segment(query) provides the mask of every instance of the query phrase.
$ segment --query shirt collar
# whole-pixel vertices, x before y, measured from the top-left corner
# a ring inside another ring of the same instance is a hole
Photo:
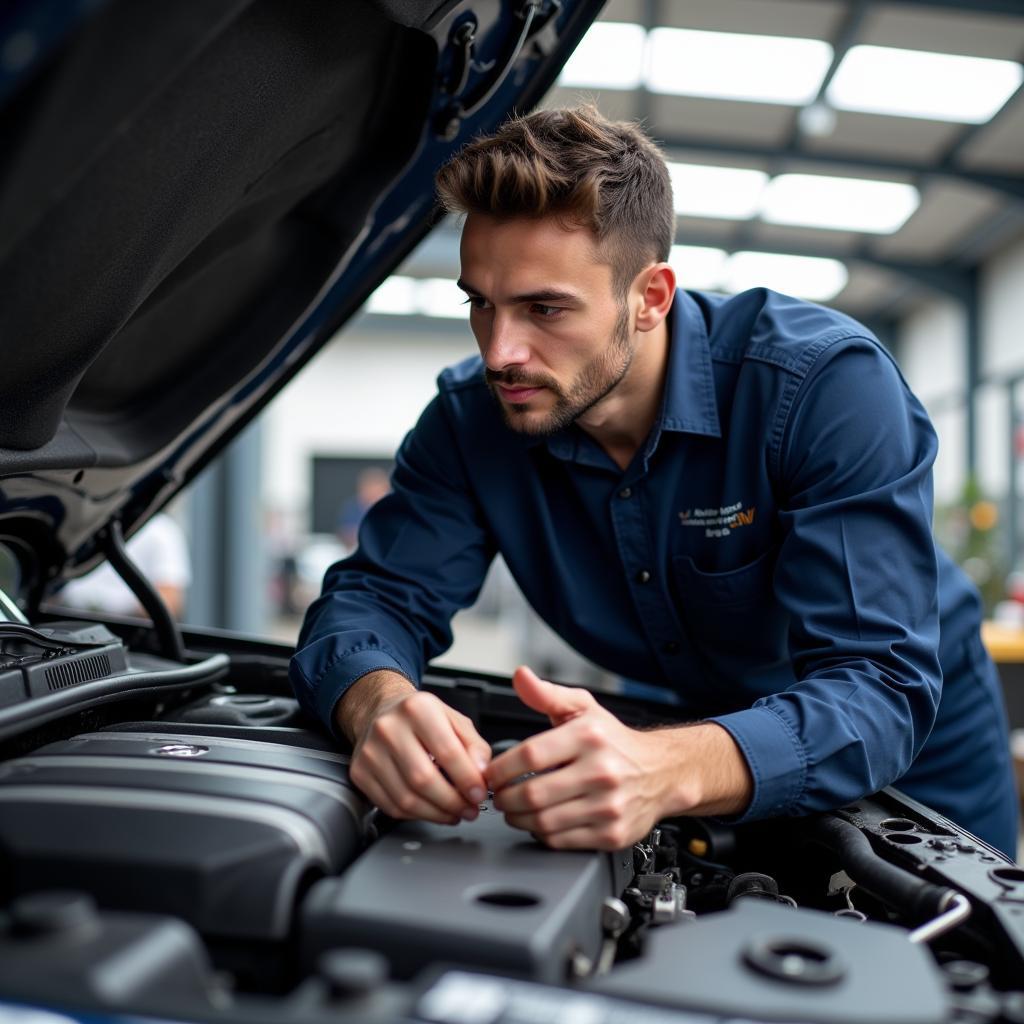
[[[666,381],[661,408],[644,450],[644,463],[654,452],[663,431],[688,433],[721,438],[707,326],[697,303],[685,290],[678,289],[668,320],[670,335]],[[591,462],[587,446],[581,443],[579,428],[573,425],[547,438],[522,436],[523,443],[532,446],[545,441],[551,454],[563,460]]]
[[[669,320],[670,342],[664,399],[654,434],[664,431],[685,432],[714,437],[721,437],[707,327],[699,306],[692,296],[682,289],[678,289]]]

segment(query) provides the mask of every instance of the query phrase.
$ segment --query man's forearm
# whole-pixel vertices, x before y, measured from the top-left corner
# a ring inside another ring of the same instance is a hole
[[[335,721],[340,731],[354,745],[363,734],[368,724],[381,708],[414,692],[416,687],[404,676],[389,669],[370,672],[356,680],[344,694],[335,709]]]
[[[663,770],[666,774],[666,815],[727,815],[740,814],[748,807],[753,794],[753,782],[747,761],[730,733],[716,722],[660,729],[648,734],[661,748]]]

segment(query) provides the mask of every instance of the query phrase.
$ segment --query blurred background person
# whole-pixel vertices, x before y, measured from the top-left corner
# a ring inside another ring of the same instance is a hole
[[[390,491],[390,483],[388,473],[378,467],[368,467],[358,474],[355,494],[343,503],[339,511],[336,530],[337,535],[347,552],[353,551],[357,545],[358,528],[367,510]]]

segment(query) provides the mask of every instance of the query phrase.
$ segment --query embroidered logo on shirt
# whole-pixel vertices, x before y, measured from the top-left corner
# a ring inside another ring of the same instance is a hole
[[[730,535],[732,531],[741,527],[753,524],[756,511],[756,506],[744,509],[742,501],[731,505],[717,508],[692,508],[678,513],[680,522],[683,526],[704,528],[706,538],[722,538]]]

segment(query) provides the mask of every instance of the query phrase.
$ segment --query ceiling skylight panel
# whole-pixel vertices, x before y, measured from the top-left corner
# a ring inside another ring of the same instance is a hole
[[[1019,63],[1012,61],[864,45],[852,47],[842,61],[827,91],[828,101],[838,109],[966,123],[985,123],[999,111],[1024,80],[1024,70]]]
[[[844,264],[839,260],[782,254],[746,251],[733,254],[726,267],[725,286],[727,291],[735,293],[756,287],[765,287],[787,294],[813,301],[826,302],[838,295],[848,282],[848,273]]]
[[[650,90],[663,93],[801,106],[814,100],[832,60],[833,47],[821,40],[671,28],[659,28],[651,31],[648,42],[647,64],[644,77]]]
[[[725,251],[717,248],[681,245],[672,246],[669,261],[676,273],[678,286],[687,289],[712,290],[722,287],[728,257]]]
[[[768,176],[765,172],[756,170],[689,164],[669,163],[669,170],[673,191],[675,211],[682,215],[735,219],[747,219],[754,215],[759,207]]]
[[[634,89],[640,86],[647,31],[638,24],[614,22],[595,22],[586,33],[561,72],[558,82],[559,86],[619,89]]]
[[[760,211],[762,219],[771,223],[885,234],[894,232],[902,226],[920,204],[920,193],[910,184],[805,174],[783,174],[773,178],[763,193]]]

